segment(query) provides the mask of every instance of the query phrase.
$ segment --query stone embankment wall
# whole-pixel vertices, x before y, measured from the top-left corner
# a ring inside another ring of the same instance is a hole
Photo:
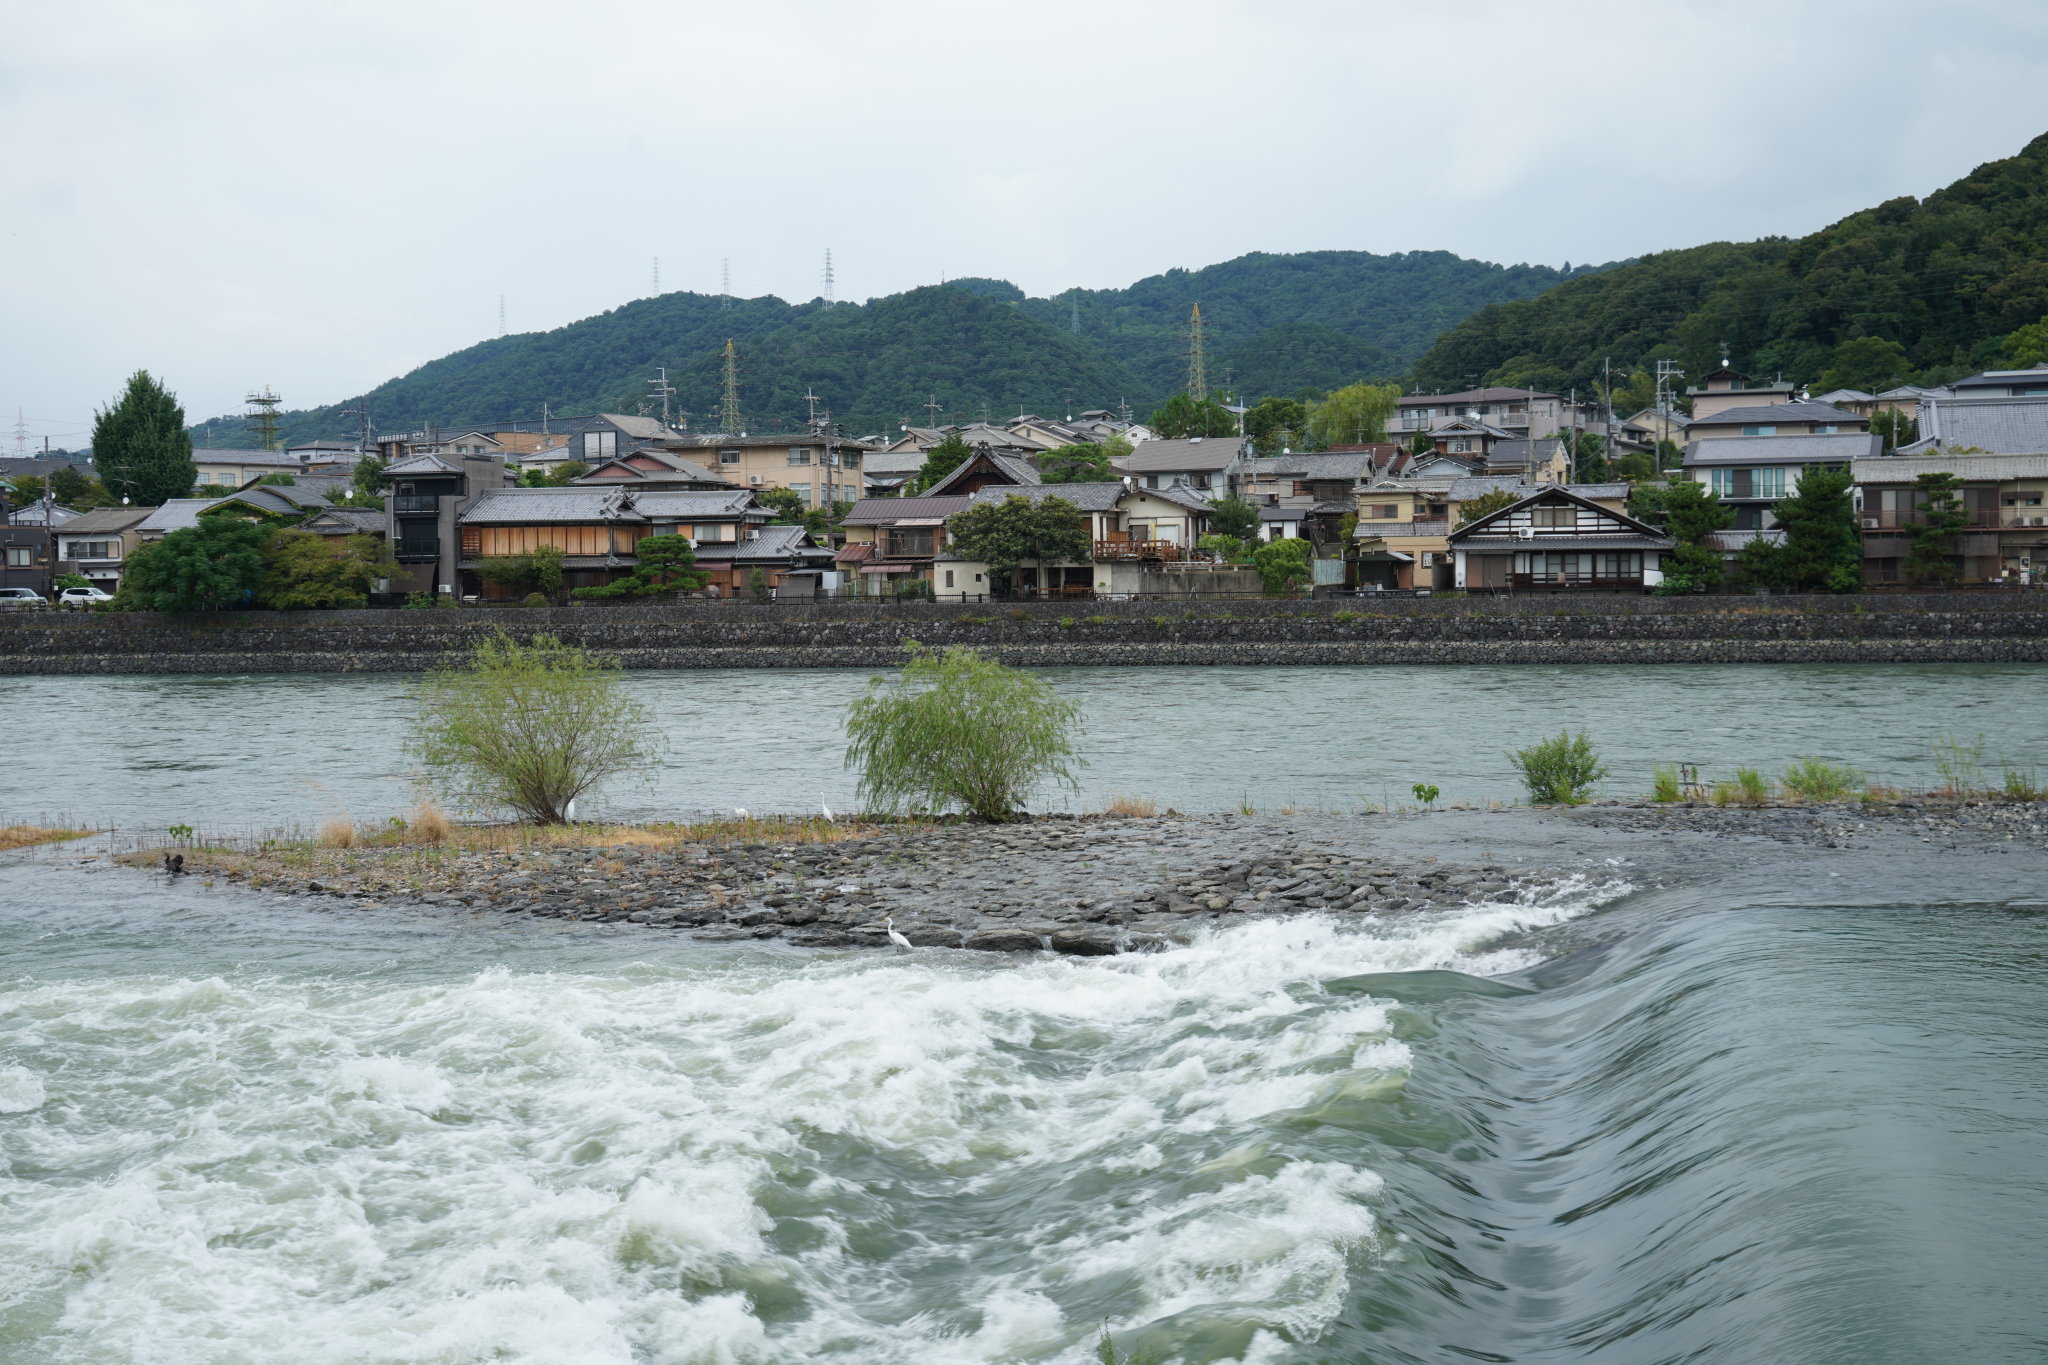
[[[881,667],[900,661],[904,642],[979,645],[1018,665],[1278,665],[1836,662],[2048,662],[2048,592],[1851,597],[1414,599],[1204,603],[1131,602],[1008,606],[680,603],[655,606],[232,613],[208,616],[12,614],[0,617],[0,674],[44,674],[414,671],[458,657],[472,642],[501,628],[521,639],[539,631],[617,655],[630,668]]]

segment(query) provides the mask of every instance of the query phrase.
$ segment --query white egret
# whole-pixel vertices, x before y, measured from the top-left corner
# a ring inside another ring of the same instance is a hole
[[[908,938],[893,928],[893,916],[885,917],[885,930],[892,943],[901,948],[907,950],[913,947]]]
[[[743,819],[748,818],[748,813],[745,808],[741,808],[735,807],[735,815]]]
[[[817,793],[820,797],[821,807],[824,817],[829,823],[835,819],[829,807],[825,802],[822,793]]]

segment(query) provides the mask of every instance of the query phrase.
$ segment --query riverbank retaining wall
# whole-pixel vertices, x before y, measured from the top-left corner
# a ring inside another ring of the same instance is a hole
[[[35,613],[0,616],[0,674],[53,674],[415,671],[454,660],[478,639],[501,629],[520,639],[542,632],[618,656],[628,668],[883,667],[900,661],[905,643],[978,645],[1017,665],[1153,665],[2048,662],[2048,592],[1855,597],[1399,599],[1173,605],[1145,602],[997,606],[708,603],[530,609],[449,609],[192,615]]]

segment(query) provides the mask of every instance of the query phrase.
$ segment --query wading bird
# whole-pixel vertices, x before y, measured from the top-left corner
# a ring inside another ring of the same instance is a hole
[[[893,928],[893,916],[885,917],[885,930],[892,943],[901,948],[907,950],[913,947],[908,938]]]

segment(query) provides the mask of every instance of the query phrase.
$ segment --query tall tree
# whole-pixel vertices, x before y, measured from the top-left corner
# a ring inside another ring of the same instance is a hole
[[[1662,511],[1667,532],[1679,543],[1664,565],[1667,583],[1676,578],[1684,581],[1676,586],[1720,586],[1724,572],[1723,552],[1711,543],[1712,534],[1733,526],[1735,515],[1708,486],[1691,479],[1674,479],[1664,493]]]
[[[917,474],[905,491],[907,496],[921,493],[940,481],[973,456],[975,450],[956,432],[949,432],[944,438],[926,450],[926,457]]]
[[[1100,446],[1089,444],[1059,446],[1038,458],[1043,483],[1051,484],[1113,481],[1118,477],[1110,462],[1110,457]]]
[[[184,413],[175,396],[145,371],[138,370],[128,381],[122,396],[110,407],[97,413],[91,435],[95,469],[110,491],[142,505],[155,505],[188,495],[198,479]]]
[[[572,589],[572,596],[583,599],[610,599],[657,596],[661,594],[696,590],[708,582],[708,575],[695,567],[694,552],[687,537],[671,535],[645,536],[634,547],[637,565],[633,573],[610,584]]]
[[[262,548],[264,572],[261,594],[264,604],[276,609],[315,609],[364,607],[377,581],[396,573],[397,564],[384,540],[367,534],[333,538],[287,527],[272,531]]]
[[[1969,525],[1969,514],[1958,497],[1960,484],[1953,472],[1922,473],[1916,477],[1918,516],[1910,529],[1911,545],[1904,567],[1907,578],[1915,584],[1933,586],[1952,582],[1956,576],[1951,559],[1951,538]]]
[[[1239,540],[1250,540],[1256,535],[1260,522],[1259,508],[1250,502],[1233,496],[1215,500],[1211,505],[1210,522],[1212,531],[1216,534]]]
[[[1333,393],[1311,410],[1308,421],[1311,434],[1325,446],[1385,441],[1387,423],[1397,405],[1402,392],[1397,384],[1376,385],[1361,381]]]
[[[1263,457],[1270,457],[1301,443],[1306,435],[1308,427],[1308,411],[1303,403],[1295,399],[1280,397],[1268,397],[1246,412],[1244,419],[1245,434],[1252,438],[1256,453]]]
[[[1898,409],[1885,409],[1872,414],[1869,423],[1869,430],[1883,438],[1883,454],[1892,455],[1898,446],[1912,444],[1919,439],[1917,419]]]
[[[1173,396],[1153,412],[1148,424],[1161,438],[1178,439],[1198,436],[1206,438],[1237,434],[1237,418],[1215,399],[1196,400],[1184,392]]]
[[[248,603],[263,586],[265,574],[264,545],[275,529],[268,525],[225,516],[198,519],[196,526],[172,531],[161,540],[141,547],[128,560],[117,601],[134,608],[167,612],[228,609]]]
[[[1077,505],[1054,495],[1036,499],[1012,493],[999,502],[981,502],[948,519],[949,550],[961,557],[986,563],[992,576],[1007,579],[1019,564],[1026,560],[1053,563],[1089,560],[1093,547],[1086,518]]]
[[[1861,542],[1851,493],[1852,479],[1848,472],[1810,467],[1802,473],[1795,493],[1773,505],[1773,514],[1785,536],[1780,544],[1759,535],[1744,547],[1737,561],[1741,581],[1809,592],[1854,592],[1860,588]]]

